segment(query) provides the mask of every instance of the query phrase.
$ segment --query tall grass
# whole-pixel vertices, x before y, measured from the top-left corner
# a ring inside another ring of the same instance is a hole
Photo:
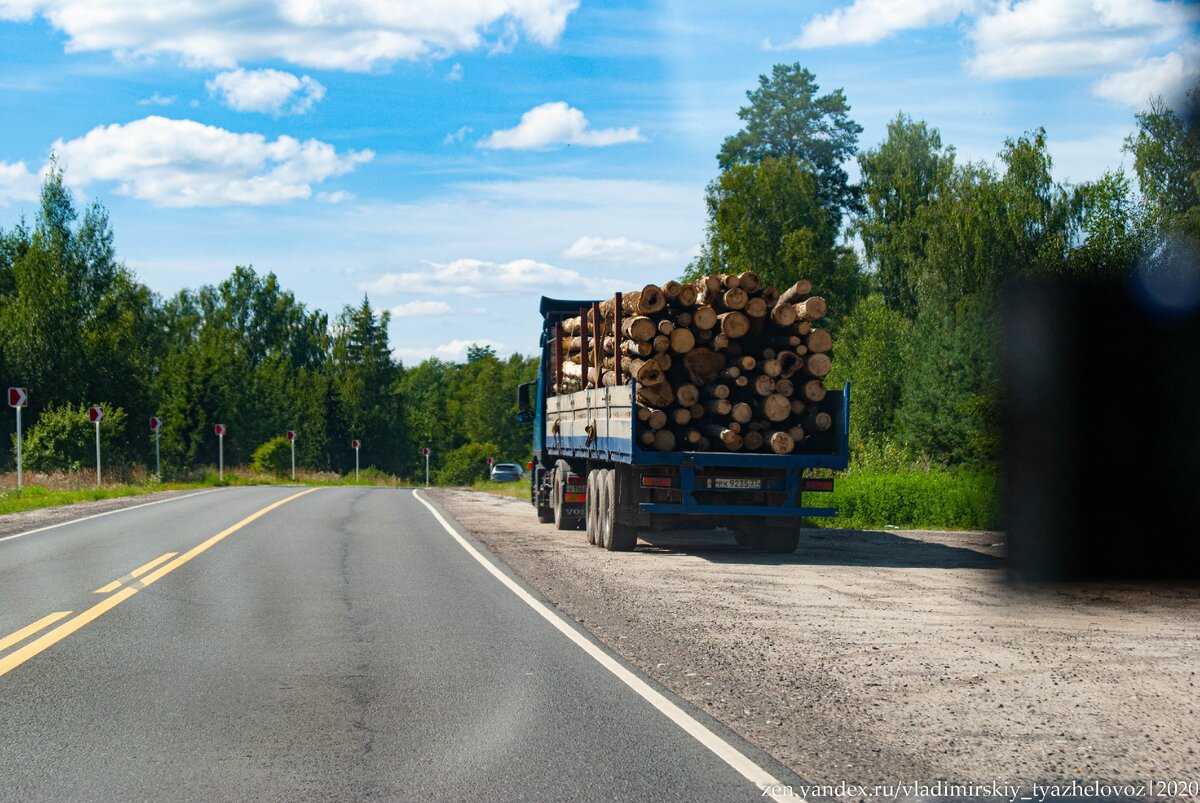
[[[836,477],[833,494],[807,494],[804,504],[814,506],[831,506],[839,508],[839,516],[834,518],[809,519],[811,525],[826,527],[853,528],[876,528],[890,525],[902,528],[951,529],[990,529],[998,527],[996,498],[997,482],[994,476],[982,473],[933,469],[924,471],[876,473],[855,470]]]

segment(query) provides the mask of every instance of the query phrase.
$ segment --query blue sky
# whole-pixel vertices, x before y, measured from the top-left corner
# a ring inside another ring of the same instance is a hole
[[[491,343],[501,354],[534,351],[539,290],[562,297],[592,296],[678,275],[703,235],[703,187],[716,173],[715,155],[723,138],[740,128],[736,112],[760,75],[779,62],[798,62],[814,72],[823,89],[843,88],[863,132],[859,147],[874,147],[898,110],[934,125],[963,158],[992,160],[1006,138],[1043,125],[1062,180],[1084,181],[1127,163],[1119,145],[1151,93],[1174,99],[1200,76],[1197,5],[1165,0],[842,0],[838,2],[589,2],[585,0],[195,0],[0,0],[0,225],[7,227],[34,209],[39,174],[53,149],[81,200],[100,199],[110,210],[120,255],[142,280],[162,294],[224,279],[238,263],[273,272],[307,304],[334,312],[364,295],[394,314],[391,333],[397,356],[410,363],[431,355],[457,360],[470,342]]]

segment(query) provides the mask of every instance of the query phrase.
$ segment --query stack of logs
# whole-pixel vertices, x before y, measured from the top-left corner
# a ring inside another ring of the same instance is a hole
[[[556,386],[558,393],[637,382],[637,436],[643,446],[663,450],[794,452],[807,439],[832,427],[832,416],[821,408],[826,392],[823,378],[830,372],[831,336],[813,324],[826,314],[825,300],[812,294],[812,283],[802,279],[781,293],[772,287],[764,287],[758,274],[748,273],[705,276],[696,283],[653,285],[600,302],[557,325]]]

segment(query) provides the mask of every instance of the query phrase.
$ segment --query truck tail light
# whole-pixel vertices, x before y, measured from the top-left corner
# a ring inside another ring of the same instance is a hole
[[[802,480],[802,490],[806,491],[821,492],[832,492],[834,489],[834,480],[830,478],[825,479],[817,478],[811,478]]]
[[[668,488],[672,487],[672,478],[669,476],[643,475],[641,478],[641,485],[645,487]]]
[[[586,491],[586,481],[585,477],[575,474],[568,474],[566,481],[566,491],[568,494],[573,493],[580,493],[582,498],[582,493]]]

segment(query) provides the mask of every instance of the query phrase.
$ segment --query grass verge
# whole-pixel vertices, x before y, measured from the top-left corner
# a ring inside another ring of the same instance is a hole
[[[998,528],[996,499],[997,483],[994,476],[976,473],[931,470],[926,472],[884,473],[853,472],[837,476],[832,494],[812,494],[805,497],[805,504],[839,507],[840,516],[834,518],[808,519],[812,526],[840,528],[878,528],[888,526],[910,529],[953,529],[972,530]]]

